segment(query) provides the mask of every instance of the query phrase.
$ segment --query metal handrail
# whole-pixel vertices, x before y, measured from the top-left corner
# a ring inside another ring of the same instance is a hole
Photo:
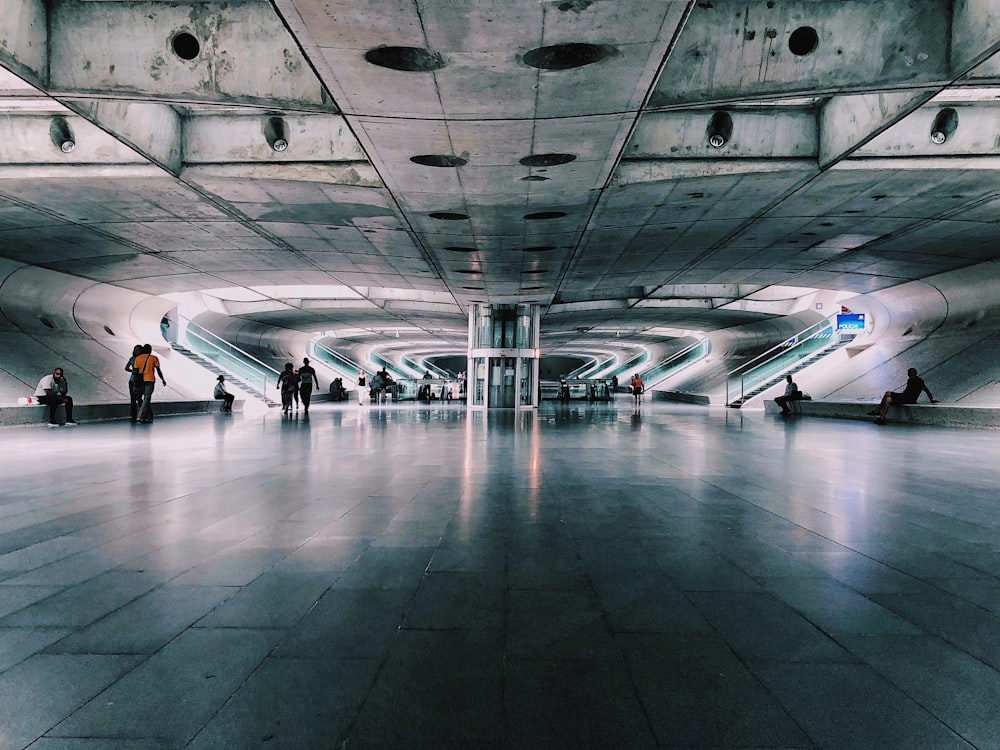
[[[265,369],[270,371],[276,375],[280,373],[278,370],[268,365],[247,352],[243,350],[209,330],[186,318],[188,331],[193,325],[197,330],[194,334],[208,343],[221,348],[219,345],[207,340],[199,333],[202,332],[223,343],[227,347],[258,364]]]
[[[314,351],[318,350],[332,358],[334,363],[326,362],[324,364],[345,376],[352,379],[363,369],[360,365],[348,359],[336,351],[317,341],[313,341],[312,346]]]
[[[804,329],[791,338],[797,339],[796,343],[789,346],[787,343],[789,338],[753,358],[743,363],[727,373],[727,378],[735,375],[748,366],[757,361],[767,357],[767,360],[753,367],[749,367],[748,371],[753,369],[770,361],[780,354],[785,353],[794,349],[801,345],[827,327],[832,327],[832,323],[828,320],[823,320]],[[813,328],[819,329],[804,338],[801,337]],[[776,353],[772,356],[769,356],[772,352]]]
[[[683,348],[658,364],[646,371],[643,375],[647,376],[659,369],[667,367],[676,360],[707,344],[707,339],[701,339]],[[643,377],[644,382],[648,388],[654,385],[651,378]],[[646,382],[648,378],[649,382]]]
[[[754,372],[769,365],[785,355],[791,353],[817,339],[821,333],[829,330],[832,334],[835,330],[832,322],[826,319],[804,329],[792,338],[796,339],[794,344],[788,345],[788,339],[735,368],[727,373],[726,390],[726,404],[733,403],[735,399],[730,393],[730,385],[738,376],[740,383],[739,398],[741,402],[746,396],[746,386],[747,378]],[[787,367],[783,371],[791,368]]]

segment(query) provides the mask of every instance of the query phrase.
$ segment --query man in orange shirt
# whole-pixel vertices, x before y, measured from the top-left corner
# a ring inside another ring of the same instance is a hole
[[[143,395],[137,422],[147,424],[153,422],[153,414],[151,404],[152,395],[154,388],[157,374],[165,387],[166,382],[162,374],[158,357],[152,354],[152,346],[146,343],[143,347],[143,353],[137,356],[133,365],[133,370],[141,373],[143,384]]]

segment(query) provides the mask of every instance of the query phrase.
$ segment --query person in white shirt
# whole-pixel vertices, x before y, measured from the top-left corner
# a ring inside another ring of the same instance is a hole
[[[214,389],[214,398],[218,400],[224,400],[220,411],[227,412],[232,412],[232,406],[236,396],[227,392],[224,382],[226,377],[221,373],[217,378],[217,383]]]
[[[788,406],[789,402],[802,399],[802,394],[793,379],[791,374],[786,375],[786,386],[784,395],[775,398],[775,402],[781,409],[781,414],[789,414],[790,410]]]
[[[59,405],[64,405],[66,412],[66,426],[75,426],[79,423],[73,419],[73,399],[68,394],[68,384],[61,367],[56,367],[50,375],[43,376],[40,380],[36,389],[35,395],[40,403],[49,406],[49,427],[56,427],[61,426],[56,417],[56,411]]]

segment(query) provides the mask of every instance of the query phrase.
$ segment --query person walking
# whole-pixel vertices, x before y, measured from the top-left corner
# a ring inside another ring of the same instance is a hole
[[[51,374],[42,377],[36,388],[35,395],[39,403],[48,406],[49,412],[48,427],[53,428],[61,426],[57,420],[56,413],[59,405],[64,405],[66,412],[66,419],[65,426],[70,427],[77,426],[78,422],[73,419],[73,399],[68,394],[68,382],[64,376],[64,370],[60,367],[56,367]]]
[[[367,381],[367,374],[363,369],[359,373],[357,384],[358,404],[363,405],[367,402],[369,387]]]
[[[315,370],[310,366],[308,357],[302,359],[303,364],[298,370],[298,384],[299,394],[303,407],[304,413],[308,415],[311,398],[314,386],[318,389],[320,385]]]
[[[869,413],[869,416],[876,416],[875,424],[885,424],[887,415],[891,406],[897,406],[915,404],[922,392],[926,393],[932,405],[938,403],[926,385],[923,379],[919,377],[915,368],[909,368],[907,372],[908,378],[903,391],[899,392],[886,391],[883,396],[879,405]]]
[[[143,388],[143,396],[138,415],[138,423],[145,424],[152,423],[154,417],[152,409],[152,396],[155,389],[157,374],[165,387],[166,382],[161,370],[159,358],[152,354],[152,348],[151,344],[145,344],[142,349],[142,353],[136,357],[133,368],[141,373]]]
[[[227,391],[225,384],[225,376],[221,373],[217,378],[217,383],[214,389],[214,398],[217,400],[224,400],[220,411],[231,413],[235,396]]]
[[[287,413],[290,411],[293,399],[298,389],[298,375],[294,369],[293,363],[289,362],[284,365],[283,371],[278,375],[277,386],[281,394],[282,412]]]
[[[630,384],[632,394],[633,394],[636,407],[641,403],[644,390],[644,383],[638,371],[633,377]]]
[[[134,366],[136,358],[143,353],[143,349],[142,345],[136,345],[133,349],[132,354],[125,366],[125,370],[130,373],[128,384],[130,403],[130,420],[133,424],[137,421],[139,408],[142,400],[143,390],[142,374],[136,371]]]

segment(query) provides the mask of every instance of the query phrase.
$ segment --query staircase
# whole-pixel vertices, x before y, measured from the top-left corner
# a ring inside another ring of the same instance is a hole
[[[171,349],[191,360],[203,368],[217,375],[224,375],[228,383],[246,392],[254,395],[261,400],[270,408],[277,407],[280,403],[270,398],[259,386],[251,385],[239,377],[223,369],[215,362],[197,353],[178,343],[170,343]]]
[[[850,339],[835,341],[828,346],[815,351],[788,369],[780,372],[762,382],[743,394],[743,396],[732,401],[726,405],[730,408],[741,408],[744,404],[785,379],[787,375],[797,373],[815,362],[849,343]]]

